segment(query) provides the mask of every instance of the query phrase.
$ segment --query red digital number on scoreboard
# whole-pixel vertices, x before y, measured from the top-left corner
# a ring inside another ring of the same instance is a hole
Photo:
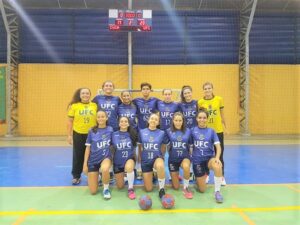
[[[138,19],[137,24],[140,26],[144,26],[146,24],[144,19]]]
[[[125,14],[125,18],[135,18],[136,17],[136,13],[134,12],[126,12]]]
[[[125,22],[121,19],[116,19],[115,21],[115,25],[122,26],[124,23]]]

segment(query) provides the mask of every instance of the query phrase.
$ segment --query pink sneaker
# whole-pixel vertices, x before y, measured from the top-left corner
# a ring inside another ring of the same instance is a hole
[[[187,188],[185,189],[183,189],[183,193],[185,198],[190,199],[194,198],[193,197],[193,193]]]
[[[128,195],[129,199],[134,200],[136,197],[135,193],[133,189],[128,189]]]

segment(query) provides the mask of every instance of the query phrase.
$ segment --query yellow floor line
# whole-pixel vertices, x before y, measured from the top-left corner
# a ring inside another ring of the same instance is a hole
[[[248,225],[255,225],[255,223],[249,218],[247,214],[244,214],[246,213],[235,205],[231,206],[235,209],[236,209],[240,210],[238,212],[240,215]]]
[[[169,210],[161,209],[152,209],[148,211],[138,210],[45,210],[23,211],[4,211],[0,212],[0,216],[16,216],[25,214],[27,216],[54,215],[109,215],[132,214],[158,214],[181,213],[231,213],[229,212],[238,213],[241,211],[246,212],[259,212],[282,211],[295,211],[300,210],[300,205],[298,206],[286,206],[280,207],[258,208],[227,208],[215,209],[217,208],[209,209],[173,209]]]
[[[286,184],[285,186],[294,191],[299,192],[300,192],[300,189],[295,188],[295,187],[290,184]]]
[[[14,225],[19,225],[25,221],[26,217],[27,217],[29,212],[33,212],[35,210],[33,209],[29,209],[29,210],[24,213],[25,214],[20,215],[20,217],[13,223],[11,224]]]

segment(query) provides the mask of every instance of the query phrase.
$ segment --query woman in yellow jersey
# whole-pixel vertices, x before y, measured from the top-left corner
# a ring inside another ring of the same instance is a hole
[[[67,140],[70,145],[73,145],[73,150],[72,173],[73,177],[72,182],[73,185],[78,185],[81,181],[81,175],[83,167],[84,158],[86,146],[85,145],[89,129],[96,125],[96,120],[97,104],[90,102],[91,96],[91,91],[87,88],[81,88],[76,90],[71,101],[68,106],[68,117],[67,128],[68,136]]]
[[[226,130],[226,126],[224,114],[224,105],[223,98],[219,96],[215,96],[213,93],[213,84],[209,82],[205,82],[202,87],[204,92],[204,97],[198,101],[198,108],[204,108],[208,111],[209,115],[207,127],[212,128],[216,132],[220,142],[221,146],[221,150],[220,161],[222,162],[223,168],[223,176],[222,185],[225,186],[226,182],[224,176],[224,166],[225,166],[223,158],[224,148],[224,130]]]

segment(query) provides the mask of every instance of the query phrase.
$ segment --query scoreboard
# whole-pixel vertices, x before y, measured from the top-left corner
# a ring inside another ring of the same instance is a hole
[[[152,10],[125,10],[113,9],[109,9],[109,22],[108,27],[110,31],[134,31],[147,32],[152,30]]]

